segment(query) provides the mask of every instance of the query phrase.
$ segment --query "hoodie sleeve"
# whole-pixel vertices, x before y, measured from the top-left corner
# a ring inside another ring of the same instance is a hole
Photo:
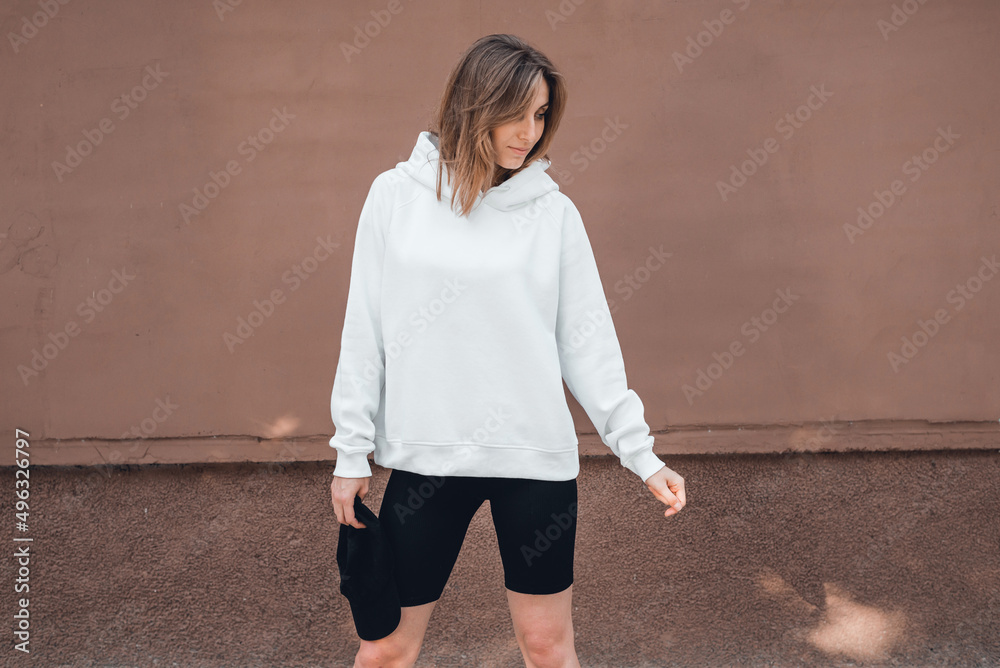
[[[568,388],[586,412],[604,443],[618,456],[622,464],[645,481],[665,465],[652,451],[654,439],[644,418],[644,407],[638,395],[628,387],[623,358],[591,245],[578,210],[570,200],[563,223],[556,336],[562,373]]]
[[[354,247],[349,288],[338,363],[331,398],[331,412],[336,431],[328,444],[337,450],[334,476],[356,478],[372,476],[367,454],[374,452],[375,418],[380,405],[385,363],[380,311],[380,299],[385,242],[384,233],[390,207],[390,202],[383,183],[385,177],[381,176],[374,180],[360,214]]]

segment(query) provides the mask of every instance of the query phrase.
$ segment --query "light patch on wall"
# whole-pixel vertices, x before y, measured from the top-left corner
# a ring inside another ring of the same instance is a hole
[[[269,424],[263,424],[262,429],[266,437],[270,439],[281,438],[287,437],[297,429],[301,421],[300,418],[291,416],[277,417]]]

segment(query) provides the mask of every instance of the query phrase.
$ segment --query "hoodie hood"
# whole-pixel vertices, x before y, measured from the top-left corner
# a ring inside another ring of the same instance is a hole
[[[510,211],[526,206],[538,198],[558,189],[558,184],[545,172],[551,164],[549,160],[539,157],[526,167],[501,184],[493,187],[477,196],[474,207],[483,202],[495,209],[502,211]],[[397,167],[412,178],[436,193],[439,149],[437,139],[428,131],[421,131],[410,157],[407,161],[398,163]],[[442,201],[451,203],[452,189],[447,170],[444,171],[441,184]]]

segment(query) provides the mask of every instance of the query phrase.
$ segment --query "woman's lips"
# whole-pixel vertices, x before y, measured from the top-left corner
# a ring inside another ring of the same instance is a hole
[[[526,155],[528,151],[528,149],[519,149],[515,147],[510,147],[512,151],[519,155]]]

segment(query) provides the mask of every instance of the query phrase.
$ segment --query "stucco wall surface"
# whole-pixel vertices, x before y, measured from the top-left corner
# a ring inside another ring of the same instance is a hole
[[[329,395],[336,367],[357,217],[374,176],[406,158],[439,99],[448,71],[471,41],[490,32],[514,32],[546,51],[567,77],[571,101],[552,153],[552,173],[584,214],[622,345],[631,385],[643,399],[651,427],[874,420],[995,421],[1000,417],[1000,281],[993,279],[1000,240],[999,5],[991,0],[623,2],[152,2],[64,3],[47,20],[36,2],[7,2],[0,18],[7,44],[0,64],[4,219],[0,221],[3,427],[88,448],[81,439],[180,439],[208,436],[268,438],[330,435]]]

